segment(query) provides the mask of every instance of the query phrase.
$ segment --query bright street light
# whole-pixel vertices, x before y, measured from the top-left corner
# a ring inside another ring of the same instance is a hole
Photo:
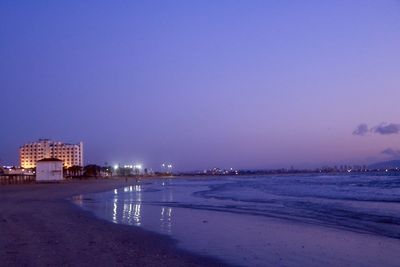
[[[142,169],[142,165],[138,164],[133,167],[136,169],[140,169],[138,170]]]

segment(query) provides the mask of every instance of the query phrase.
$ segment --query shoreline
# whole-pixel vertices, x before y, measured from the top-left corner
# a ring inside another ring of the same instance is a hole
[[[136,178],[129,178],[127,183],[124,178],[93,179],[44,184],[25,184],[0,186],[0,258],[0,262],[5,266],[106,266],[229,266],[218,260],[204,256],[194,254],[177,248],[176,241],[168,237],[136,227],[112,223],[102,219],[72,203],[72,197],[81,194],[102,192],[130,185],[136,185]]]
[[[400,248],[399,239],[390,237],[390,233],[398,236],[396,227],[398,206],[387,207],[378,196],[392,192],[381,188],[388,185],[381,179],[373,176],[366,180],[362,177],[347,177],[339,176],[333,179],[323,176],[313,177],[302,177],[296,176],[295,179],[276,178],[271,180],[267,177],[260,181],[255,177],[249,183],[245,178],[237,180],[227,179],[221,182],[217,180],[197,179],[190,183],[194,177],[165,184],[158,181],[148,184],[144,180],[141,187],[120,190],[98,195],[87,195],[87,202],[83,198],[82,206],[109,221],[137,225],[156,232],[169,234],[179,240],[179,246],[201,254],[224,259],[230,263],[246,266],[336,266],[398,266],[395,260]],[[371,196],[361,184],[373,185],[377,190],[377,196]],[[390,180],[396,186],[396,178]],[[351,190],[351,199],[347,193]]]

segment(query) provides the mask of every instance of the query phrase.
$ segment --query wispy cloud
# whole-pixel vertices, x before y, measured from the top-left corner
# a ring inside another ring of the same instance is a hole
[[[392,123],[382,123],[374,127],[370,128],[369,128],[367,124],[363,123],[359,125],[358,125],[356,129],[354,130],[352,134],[355,135],[360,136],[364,136],[370,133],[382,135],[400,134],[400,124]]]
[[[388,124],[383,123],[371,129],[371,131],[378,134],[385,135],[396,134],[400,133],[400,124],[396,124],[392,123]]]
[[[363,136],[369,132],[368,125],[364,123],[361,124],[353,131],[353,135],[356,135]]]
[[[388,156],[395,158],[400,158],[400,150],[396,149],[388,148],[384,150],[381,153]]]

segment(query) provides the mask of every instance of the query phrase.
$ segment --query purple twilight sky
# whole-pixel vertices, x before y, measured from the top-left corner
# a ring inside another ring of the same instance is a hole
[[[179,171],[212,167],[258,168],[318,166],[322,164],[363,163],[400,157],[400,49],[400,1],[346,1],[249,1],[245,0],[175,1],[27,1],[2,0],[0,4],[0,79],[1,103],[0,164],[18,164],[18,146],[44,137],[71,143],[83,141],[85,145],[85,163],[108,164],[138,162],[155,169],[164,161],[173,163]]]

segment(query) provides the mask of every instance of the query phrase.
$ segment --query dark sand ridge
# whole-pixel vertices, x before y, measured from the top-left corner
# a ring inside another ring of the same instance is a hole
[[[136,183],[134,179],[130,180],[126,184],[125,179],[112,179],[108,180],[88,180],[68,182],[53,184],[37,184],[0,186],[0,266],[222,266],[223,264],[212,259],[194,255],[176,248],[174,241],[166,237],[131,226],[114,224],[97,218],[90,213],[81,209],[70,201],[72,196],[85,193],[106,191]]]

